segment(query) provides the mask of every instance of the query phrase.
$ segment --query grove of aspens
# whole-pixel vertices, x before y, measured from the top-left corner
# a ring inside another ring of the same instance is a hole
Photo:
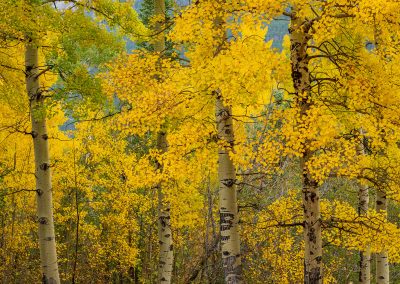
[[[9,284],[103,284],[329,284],[377,284],[400,283],[400,0],[0,0],[0,283]]]

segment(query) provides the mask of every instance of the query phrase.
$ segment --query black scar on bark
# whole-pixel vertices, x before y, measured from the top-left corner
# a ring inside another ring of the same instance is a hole
[[[44,163],[39,166],[41,170],[46,171],[50,168],[50,165],[48,163]]]
[[[172,243],[169,247],[169,250],[172,251],[173,250],[173,246]]]
[[[38,134],[36,131],[32,131],[31,134],[32,137],[35,138],[39,135]]]
[[[234,179],[223,179],[225,180],[221,180],[222,184],[223,184],[227,187],[232,187],[235,183],[236,180]]]
[[[375,203],[377,203],[377,205],[382,205],[383,203],[383,202],[379,200]]]
[[[221,231],[225,231],[230,229],[232,226],[230,225],[221,225],[220,228]]]
[[[222,231],[229,230],[232,226],[233,225],[232,220],[234,220],[234,214],[230,213],[220,213],[220,230]]]
[[[310,196],[311,200],[311,202],[313,202],[314,204],[317,195],[316,194],[315,192],[312,192]]]
[[[48,223],[48,219],[45,217],[40,217],[38,220],[39,223],[45,225],[49,224]]]
[[[38,196],[41,196],[43,193],[44,192],[40,189],[36,189],[36,192]]]
[[[48,135],[47,134],[43,134],[42,137],[43,140],[48,140]]]
[[[221,221],[225,222],[229,222],[234,219],[234,214],[232,213],[220,213],[220,215]]]
[[[167,217],[161,216],[159,217],[161,224],[162,227],[166,227],[166,220],[170,218]]]
[[[230,238],[230,236],[221,236],[221,241],[228,241]]]
[[[315,229],[311,227],[310,229],[309,227],[308,238],[309,236],[309,241],[313,243],[316,243],[316,240]]]

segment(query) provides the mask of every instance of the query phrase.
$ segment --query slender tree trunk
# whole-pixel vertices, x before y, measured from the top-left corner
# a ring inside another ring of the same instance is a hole
[[[359,283],[364,284],[369,284],[371,280],[370,274],[371,272],[371,255],[370,248],[371,247],[367,246],[364,251],[360,251],[360,266]],[[367,213],[369,205],[369,190],[367,186],[361,186],[359,192],[359,205],[358,212],[360,216]]]
[[[310,177],[306,164],[309,160],[310,156],[307,151],[301,161],[301,167],[303,171],[303,183],[302,188],[303,198],[304,220],[305,255],[304,283],[309,284],[316,284],[322,283],[322,247],[321,224],[319,191],[317,182]]]
[[[387,251],[382,251],[376,255],[376,280],[377,284],[388,284],[389,282],[389,264],[388,255]],[[386,193],[379,190],[377,192],[376,205],[376,211],[384,214],[387,214],[387,202]]]
[[[165,200],[161,184],[157,185],[158,195],[158,220],[159,252],[159,268],[158,273],[159,283],[171,283],[174,263],[174,257],[172,233],[170,219],[170,209],[169,205]],[[161,33],[157,36],[160,37],[155,41],[154,48],[155,52],[159,52],[161,57],[163,52],[165,52],[165,38],[164,33],[162,30],[164,26],[165,16],[165,0],[154,0],[155,8],[155,16],[161,16],[161,21],[156,24],[155,31]],[[166,152],[168,148],[166,136],[166,132],[160,131],[157,136],[157,147],[162,153]],[[160,164],[159,166],[162,171],[162,167]]]
[[[173,250],[172,233],[170,219],[170,211],[169,204],[165,201],[164,194],[160,183],[157,188],[158,194],[158,225],[159,247],[159,272],[158,270],[159,283],[171,283],[173,269],[174,257]],[[164,153],[167,149],[166,133],[159,132],[157,139],[157,147]]]
[[[371,257],[370,246],[366,246],[365,251],[359,251],[360,257],[360,263],[359,284],[370,284],[371,278],[370,276],[371,272]],[[366,215],[368,211],[369,207],[369,188],[366,186],[360,186],[359,193],[359,197],[358,214],[359,216]],[[366,155],[363,143],[360,143],[358,150],[357,148],[358,155]],[[360,130],[361,134],[364,135],[363,130]]]
[[[55,237],[52,207],[52,195],[51,174],[49,156],[49,149],[45,110],[43,108],[43,99],[40,88],[39,81],[38,56],[38,47],[29,41],[26,45],[25,59],[26,75],[26,85],[30,106],[35,163],[36,191],[38,222],[38,232],[41,264],[42,268],[42,282],[47,283],[56,284],[60,283],[57,260]]]
[[[323,279],[322,270],[322,243],[321,228],[320,201],[318,184],[308,171],[307,164],[313,154],[309,147],[310,141],[305,140],[303,145],[304,152],[301,158],[300,163],[302,174],[302,187],[304,218],[305,259],[304,260],[304,283],[309,284],[321,284]],[[309,59],[307,54],[308,42],[310,38],[308,32],[310,28],[308,21],[297,17],[296,12],[293,12],[290,29],[289,28],[291,43],[291,55],[292,77],[296,95],[297,104],[300,109],[300,123],[307,120],[307,112],[312,105],[310,93],[311,92],[310,75],[308,64]]]
[[[389,284],[389,265],[388,254],[386,250],[376,254],[376,284]],[[376,199],[376,211],[386,215],[387,219],[387,201],[386,192],[378,188]],[[380,44],[381,30],[378,25],[374,25],[374,38],[376,50],[379,51],[380,49]],[[380,138],[385,141],[384,133]],[[383,175],[382,182],[385,178]],[[379,153],[380,155],[384,153]],[[379,118],[382,119],[382,117]]]
[[[242,283],[242,270],[240,249],[240,245],[238,209],[237,201],[236,176],[235,168],[232,160],[228,154],[233,150],[234,142],[234,136],[233,129],[231,108],[224,105],[220,94],[216,92],[217,96],[216,101],[216,117],[219,140],[226,145],[220,147],[218,152],[219,156],[218,163],[219,186],[220,212],[220,234],[223,268],[225,276],[225,282],[233,284],[236,283]]]

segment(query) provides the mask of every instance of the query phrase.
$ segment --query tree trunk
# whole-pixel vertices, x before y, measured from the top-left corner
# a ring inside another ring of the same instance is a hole
[[[385,250],[381,252],[376,254],[376,284],[389,284],[389,267],[388,254]],[[377,190],[376,205],[376,211],[385,215],[387,219],[387,203],[386,192],[378,188]],[[378,25],[374,25],[374,38],[376,50],[379,51],[380,49],[380,44],[381,30]],[[381,137],[382,141],[386,141],[383,132]],[[383,175],[381,182],[386,178]],[[384,154],[381,151],[379,154],[380,155]],[[387,184],[384,181],[383,184]],[[382,119],[382,117],[379,118]]]
[[[40,88],[39,81],[38,54],[38,47],[29,41],[26,45],[25,59],[26,77],[26,85],[30,106],[32,133],[34,148],[36,186],[38,224],[38,232],[41,264],[42,268],[42,282],[47,283],[56,284],[60,283],[57,260],[55,237],[52,207],[52,196],[51,173],[49,157],[49,150],[45,111],[43,108],[43,99]]]
[[[301,168],[303,172],[303,183],[302,188],[304,216],[304,236],[305,240],[304,283],[309,284],[318,284],[322,283],[322,247],[321,224],[319,191],[317,182],[311,178],[306,165],[310,157],[310,155],[307,150],[303,157],[301,160]]]
[[[165,200],[161,184],[157,185],[158,197],[158,226],[159,248],[159,266],[158,273],[159,283],[171,283],[174,261],[172,233],[170,219],[170,209],[169,205]],[[164,26],[165,16],[165,0],[155,0],[155,16],[161,16],[160,21],[156,23],[155,30],[159,34],[157,39],[154,44],[154,51],[158,53],[162,56],[162,53],[165,52],[165,38],[164,33],[162,30]],[[160,152],[165,153],[168,148],[166,136],[166,132],[160,131],[157,136],[157,147]],[[159,164],[160,169],[162,170],[161,164]]]
[[[216,92],[217,96],[216,101],[216,117],[218,133],[218,137],[225,145],[219,147],[218,172],[219,177],[220,221],[220,236],[222,256],[223,267],[226,283],[242,283],[242,270],[240,250],[240,245],[238,209],[237,201],[236,176],[235,168],[229,154],[233,150],[234,142],[234,138],[231,108],[225,106],[219,93]]]
[[[161,184],[157,185],[158,197],[158,225],[159,247],[160,250],[159,255],[159,272],[158,270],[159,283],[171,283],[174,259],[173,250],[172,233],[170,219],[170,211],[169,204],[165,202],[164,195]],[[164,153],[167,149],[166,133],[160,132],[157,138],[157,146],[160,151]]]
[[[376,255],[376,272],[377,284],[388,284],[389,282],[389,267],[388,254],[386,251],[382,251]],[[377,212],[385,214],[387,214],[387,202],[386,193],[379,190],[377,191],[376,208]]]
[[[304,218],[305,259],[304,260],[304,283],[309,284],[318,284],[322,283],[322,243],[321,228],[320,201],[318,184],[312,177],[306,165],[314,153],[309,148],[310,141],[307,140],[303,142],[303,154],[300,160],[300,164],[302,173],[302,187]],[[300,110],[299,124],[307,120],[307,112],[312,105],[310,93],[311,92],[310,75],[308,64],[309,59],[307,53],[310,25],[308,21],[297,17],[295,10],[291,18],[290,32],[292,77],[296,96],[296,102]]]
[[[371,259],[370,246],[366,246],[365,251],[359,251],[360,257],[360,263],[359,284],[370,284],[371,279],[370,275],[371,271]],[[359,216],[366,215],[368,211],[369,207],[369,188],[366,186],[360,186],[359,193],[359,197],[358,214]],[[357,148],[358,155],[366,155],[363,143],[360,143],[358,150]],[[364,135],[363,129],[359,132]]]
[[[371,270],[371,257],[370,248],[369,246],[365,248],[365,251],[360,251],[360,266],[359,283],[364,284],[369,284],[371,280],[370,276]],[[361,186],[360,190],[359,191],[359,205],[358,212],[360,216],[367,213],[369,205],[369,191],[367,186]]]

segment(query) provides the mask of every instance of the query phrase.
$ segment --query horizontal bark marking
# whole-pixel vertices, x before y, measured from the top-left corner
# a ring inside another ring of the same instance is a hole
[[[221,236],[221,241],[228,241],[230,238],[230,236]]]
[[[236,179],[223,179],[222,178],[221,183],[227,187],[231,188],[235,183],[236,181]]]

